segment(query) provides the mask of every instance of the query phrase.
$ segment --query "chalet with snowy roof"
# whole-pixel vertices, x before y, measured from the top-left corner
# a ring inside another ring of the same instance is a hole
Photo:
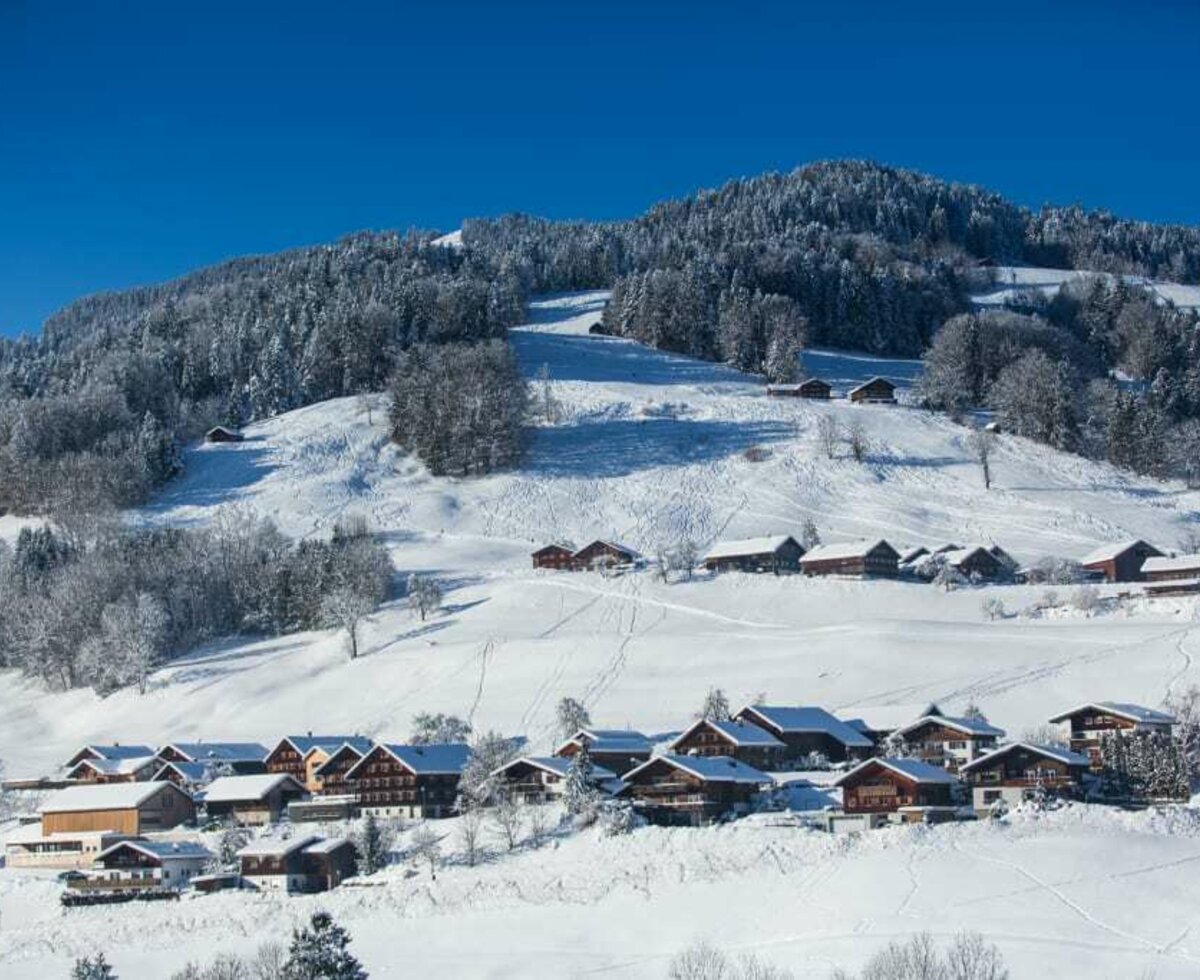
[[[675,755],[706,757],[731,756],[755,768],[769,771],[780,767],[786,748],[785,743],[764,728],[743,719],[731,720],[699,719],[670,744],[670,749]]]
[[[1162,557],[1162,552],[1140,538],[1099,547],[1083,557],[1080,561],[1081,566],[1088,571],[1101,576],[1108,582],[1134,582],[1142,580],[1142,568],[1146,560],[1153,557]]]
[[[865,757],[873,752],[874,744],[868,737],[821,707],[812,706],[747,705],[737,713],[734,720],[761,728],[784,744],[779,763],[793,768],[806,766],[810,757],[816,753],[833,762]]]
[[[194,877],[201,875],[212,856],[211,852],[199,843],[187,841],[157,841],[130,839],[110,845],[96,857],[92,871],[85,878],[69,881],[69,888],[85,892],[109,892],[180,891],[188,887]]]
[[[582,569],[596,569],[629,567],[637,564],[641,559],[641,555],[635,550],[625,545],[613,541],[597,540],[574,553],[575,566]]]
[[[232,822],[244,826],[257,826],[277,822],[291,802],[307,798],[309,794],[305,787],[287,773],[264,773],[255,775],[221,777],[215,780],[204,789],[201,800],[208,818]]]
[[[163,763],[159,762],[159,767],[151,778],[155,781],[169,781],[194,795],[199,790],[208,785],[215,777],[212,767],[203,763],[181,762],[173,762]]]
[[[800,558],[800,569],[808,576],[835,575],[862,577],[895,577],[898,573],[899,554],[886,540],[879,540],[815,546]]]
[[[841,712],[842,720],[869,738],[877,747],[883,745],[894,732],[920,719],[935,716],[941,716],[942,712],[935,703],[918,703],[914,704],[884,705],[857,707]]]
[[[759,793],[773,784],[770,776],[729,756],[710,757],[663,755],[651,759],[627,773],[623,778],[622,796],[632,800],[635,806],[651,823],[696,826],[749,813]]]
[[[298,835],[284,840],[264,839],[253,842],[238,852],[239,866],[243,882],[258,890],[288,893],[317,893],[333,888],[355,873],[356,854],[353,842],[340,838],[324,838],[318,835]]]
[[[319,779],[321,787],[318,795],[323,797],[338,796],[351,796],[357,799],[357,790],[346,781],[347,774],[376,744],[366,739],[356,739],[345,743],[329,756],[327,760],[314,770],[314,775]]]
[[[946,565],[964,577],[973,581],[996,581],[1008,576],[1010,569],[987,546],[975,545],[944,552],[943,559]]]
[[[69,770],[85,759],[108,760],[112,761],[124,759],[154,757],[155,751],[152,747],[144,745],[122,745],[115,743],[110,745],[100,744],[93,744],[85,745],[65,762],[64,769]]]
[[[375,745],[361,760],[346,772],[345,782],[356,793],[362,811],[380,816],[405,816],[415,818],[439,818],[452,816],[459,781],[470,754],[469,746],[462,743],[410,745],[380,743]]]
[[[872,404],[893,404],[897,401],[895,395],[896,385],[882,377],[877,376],[851,389],[848,396],[853,403]]]
[[[593,764],[600,765],[621,776],[650,758],[652,751],[651,742],[643,733],[631,730],[586,728],[577,732],[555,750],[553,755],[568,758],[578,752],[581,746],[586,744]]]
[[[905,823],[952,818],[955,808],[954,791],[958,781],[943,768],[910,758],[873,758],[864,761],[837,779],[834,785],[842,789],[842,809],[847,814],[892,814]]]
[[[513,797],[527,803],[542,803],[560,799],[564,793],[567,774],[571,764],[571,758],[560,756],[535,757],[526,756],[514,760],[495,770],[492,775]],[[603,766],[593,763],[592,768],[591,783],[597,790],[605,790],[621,782],[617,774]]]
[[[1167,556],[1149,557],[1142,565],[1141,572],[1146,585],[1145,590],[1148,595],[1175,595],[1188,594],[1200,591],[1200,555]]]
[[[174,742],[160,748],[156,757],[163,762],[197,763],[209,766],[216,775],[252,775],[266,772],[266,761],[270,749],[258,742]]]
[[[60,832],[70,833],[103,831],[134,836],[156,831],[165,831],[195,819],[195,806],[191,796],[172,783],[148,781],[74,786],[56,793],[41,808],[42,833],[47,836]]]
[[[574,551],[565,545],[557,544],[550,544],[532,553],[532,566],[536,569],[575,570],[579,567],[576,562]]]
[[[92,758],[82,759],[67,771],[65,778],[71,782],[92,783],[120,783],[144,781],[151,779],[160,763],[153,757],[139,757],[114,759]]]
[[[715,544],[702,559],[703,566],[712,572],[733,571],[780,574],[798,572],[800,559],[804,554],[804,549],[792,536],[781,535],[720,542]]]
[[[216,426],[205,432],[205,440],[209,443],[231,443],[243,441],[244,437],[242,433],[232,428],[224,426]]]
[[[999,803],[1016,804],[1041,794],[1074,798],[1082,792],[1083,780],[1091,764],[1089,757],[1062,747],[1019,742],[1001,747],[962,766],[959,774],[972,786],[972,803],[977,813],[984,813]]]
[[[314,735],[310,732],[306,735],[286,735],[265,757],[265,771],[272,773],[283,773],[290,775],[312,793],[319,793],[322,788],[321,779],[315,772],[328,760],[330,756],[344,745],[350,743],[362,747],[363,751],[369,751],[373,743],[370,739],[355,735]]]
[[[1101,770],[1104,764],[1102,744],[1105,735],[1119,734],[1150,733],[1170,736],[1177,719],[1167,713],[1128,702],[1102,701],[1082,704],[1054,716],[1049,722],[1067,726],[1070,750],[1088,757],[1094,770]]]
[[[767,395],[774,397],[795,397],[813,399],[831,399],[832,389],[830,383],[818,378],[810,378],[801,382],[795,383],[780,383],[767,385]]]
[[[939,765],[950,771],[957,771],[965,764],[992,750],[1005,731],[981,719],[938,715],[922,717],[896,730],[893,737],[901,742],[909,756],[934,765]]]

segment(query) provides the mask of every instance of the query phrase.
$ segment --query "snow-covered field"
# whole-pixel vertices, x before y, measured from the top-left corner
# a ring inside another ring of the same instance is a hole
[[[445,610],[422,625],[397,601],[371,617],[361,658],[351,664],[332,633],[228,641],[159,670],[148,695],[48,694],[10,674],[0,676],[0,754],[14,775],[47,770],[85,740],[272,739],[286,732],[337,730],[402,740],[416,711],[450,711],[549,748],[554,703],[565,694],[583,699],[597,724],[664,732],[684,727],[710,685],[724,686],[734,700],[758,696],[843,709],[934,700],[953,710],[973,699],[1014,736],[1080,700],[1116,698],[1156,705],[1168,690],[1199,680],[1200,625],[1194,600],[1135,600],[1091,617],[1068,608],[1047,615],[984,621],[981,600],[999,594],[1012,611],[1031,605],[1043,589],[1014,587],[946,592],[910,583],[827,581],[733,575],[666,585],[645,572],[618,578],[532,571],[528,553],[548,540],[616,537],[648,553],[681,541],[795,532],[811,515],[828,541],[885,536],[894,543],[995,541],[1024,561],[1051,553],[1078,557],[1100,543],[1139,535],[1171,548],[1197,520],[1200,496],[1003,435],[986,492],[960,426],[916,409],[766,398],[762,384],[730,370],[587,334],[605,299],[597,293],[545,298],[512,338],[529,375],[548,365],[559,421],[537,426],[524,469],[471,482],[434,478],[388,443],[383,398],[333,400],[249,427],[245,443],[195,448],[185,475],[135,520],[199,525],[233,504],[270,516],[291,536],[327,534],[340,514],[362,514],[386,536],[398,571],[430,570],[448,584]],[[1127,815],[1080,807],[1044,817],[1020,816],[1009,825],[893,830],[850,841],[763,819],[700,831],[647,829],[615,842],[584,834],[429,879],[394,868],[381,888],[348,888],[317,900],[224,895],[143,909],[59,911],[55,884],[34,876],[0,871],[0,975],[60,975],[71,956],[100,945],[126,976],[162,977],[185,960],[225,948],[250,949],[320,903],[344,919],[373,975],[661,977],[672,952],[699,936],[823,977],[832,963],[858,964],[887,939],[913,931],[979,930],[1001,946],[1017,976],[1198,976],[1200,818],[1190,813]],[[815,437],[819,417],[864,420],[873,446],[866,462],[825,458]],[[909,367],[819,351],[839,385]],[[769,451],[760,463],[745,458],[751,445]]]
[[[1065,281],[1090,278],[1105,274],[1075,270],[1001,266],[995,269],[996,276],[993,289],[973,297],[973,302],[979,307],[994,307],[1003,306],[1023,292],[1039,291],[1048,297],[1053,297]],[[1183,309],[1200,309],[1200,286],[1153,280],[1143,276],[1125,275],[1125,282],[1151,290],[1163,302],[1170,302]]]

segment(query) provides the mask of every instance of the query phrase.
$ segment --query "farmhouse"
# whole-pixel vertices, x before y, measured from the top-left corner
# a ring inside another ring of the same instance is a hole
[[[759,725],[743,720],[716,720],[700,719],[683,732],[670,746],[672,752],[676,755],[706,757],[730,756],[756,768],[767,770],[778,768],[786,748],[784,742]]]
[[[663,755],[649,760],[626,774],[621,794],[632,799],[636,808],[651,822],[669,825],[699,825],[750,812],[754,799],[762,789],[772,784],[771,777],[731,757],[706,757]]]
[[[532,553],[532,564],[534,569],[574,570],[578,567],[575,561],[574,553],[572,549],[560,544],[550,544]]]
[[[313,793],[319,793],[322,788],[321,779],[315,773],[331,755],[347,743],[360,747],[364,752],[369,751],[373,744],[371,740],[357,735],[323,735],[315,736],[310,732],[306,735],[286,735],[267,756],[265,760],[266,772],[284,773],[291,776]]]
[[[459,780],[470,754],[469,746],[461,743],[418,745],[381,744],[376,745],[345,773],[345,783],[356,792],[362,811],[381,816],[406,816],[414,818],[440,818],[452,815]]]
[[[320,781],[321,788],[319,792],[319,796],[337,796],[348,795],[356,797],[356,789],[346,781],[346,775],[374,746],[373,742],[357,739],[345,743],[329,756],[329,758],[314,770],[314,774]]]
[[[269,824],[278,821],[290,802],[308,797],[308,791],[290,775],[283,773],[265,773],[256,775],[222,777],[213,781],[203,792],[202,802],[208,818],[225,819],[244,826]]]
[[[144,745],[126,745],[114,744],[108,745],[90,744],[84,746],[78,751],[65,763],[64,768],[69,770],[85,759],[104,760],[114,761],[123,759],[152,757],[156,754],[152,747]]]
[[[880,746],[896,731],[920,719],[932,716],[941,716],[942,712],[935,703],[908,704],[856,707],[848,718],[849,712],[844,714],[842,720],[869,738],[876,746]]]
[[[131,839],[112,844],[96,857],[92,872],[86,878],[71,882],[69,886],[85,891],[118,891],[181,890],[187,887],[193,878],[202,874],[212,855],[203,845],[193,842]]]
[[[982,545],[975,545],[944,552],[944,560],[946,565],[966,578],[975,581],[995,581],[1005,577],[1009,570],[1005,563],[987,547]]]
[[[583,569],[596,569],[634,566],[642,557],[635,550],[624,545],[610,541],[596,540],[579,551],[573,556],[576,567]]]
[[[850,543],[821,545],[814,547],[800,558],[800,568],[808,576],[837,575],[865,577],[870,576],[895,577],[898,573],[899,553],[883,539],[875,542],[863,541]]]
[[[804,553],[804,548],[790,536],[774,536],[729,541],[716,543],[703,558],[702,563],[705,568],[712,571],[770,572],[776,575],[798,571],[800,558]]]
[[[1155,557],[1162,557],[1162,551],[1142,540],[1138,539],[1100,547],[1082,558],[1080,562],[1083,569],[1102,575],[1107,582],[1133,582],[1142,580],[1142,568],[1147,559]]]
[[[555,750],[554,755],[568,758],[576,753],[582,745],[586,744],[593,763],[600,765],[621,776],[651,757],[652,746],[648,738],[640,732],[630,730],[587,728],[579,731]]]
[[[527,803],[543,803],[561,798],[564,792],[566,777],[572,761],[569,757],[552,756],[548,757],[521,757],[496,769],[493,774],[515,798]],[[619,781],[616,774],[603,766],[592,764],[592,784],[597,788]]]
[[[1151,595],[1185,594],[1200,591],[1200,555],[1185,555],[1173,557],[1151,557],[1146,559],[1141,568],[1142,577],[1147,583],[1145,591]]]
[[[1069,743],[1071,750],[1089,758],[1093,769],[1098,770],[1103,768],[1102,737],[1109,734],[1127,735],[1139,732],[1149,732],[1170,736],[1177,719],[1166,713],[1131,703],[1103,701],[1086,703],[1059,714],[1050,719],[1051,724],[1067,724],[1069,729]]]
[[[198,763],[211,767],[216,775],[230,774],[241,775],[251,775],[265,772],[268,747],[256,742],[175,742],[160,748],[156,757],[163,762]]]
[[[843,789],[843,811],[847,814],[897,814],[905,823],[952,817],[954,806],[953,792],[958,780],[944,769],[915,759],[899,758],[873,758],[863,762],[840,777],[834,784]]]
[[[877,376],[852,389],[848,396],[853,403],[878,404],[894,404],[896,400],[895,395],[895,385],[886,379]]]
[[[134,836],[154,831],[167,830],[195,819],[195,807],[191,797],[172,782],[147,782],[103,784],[71,787],[55,794],[41,809],[42,833],[47,836],[61,832],[71,833],[103,831]]]
[[[39,822],[22,825],[8,835],[5,845],[5,867],[14,868],[81,869],[90,867],[97,856],[107,848],[129,836],[108,831],[64,832],[44,833]]]
[[[832,391],[830,384],[819,378],[811,378],[802,382],[792,383],[767,384],[767,395],[775,397],[795,397],[815,399],[830,399]]]
[[[253,842],[238,852],[241,876],[246,883],[259,890],[289,893],[316,893],[335,887],[355,872],[355,849],[350,841],[343,839],[326,839],[317,835],[299,836],[283,840],[266,839]]]
[[[893,737],[902,741],[910,755],[930,764],[944,767],[952,772],[994,748],[998,739],[1006,735],[1003,730],[976,718],[952,717],[940,714],[921,718],[897,730]]]
[[[972,786],[972,801],[976,812],[985,812],[996,803],[1017,804],[1040,793],[1071,797],[1079,795],[1083,777],[1090,765],[1090,757],[1059,747],[1020,742],[1007,745],[962,766],[960,773]]]
[[[152,757],[134,757],[117,759],[87,758],[80,761],[66,772],[66,779],[73,782],[92,783],[124,783],[150,780],[159,765],[158,760]]]
[[[239,442],[243,441],[244,437],[239,431],[225,426],[216,426],[205,432],[205,440],[210,443],[224,443]]]
[[[735,714],[735,720],[762,728],[784,744],[779,762],[793,766],[808,764],[810,755],[818,754],[833,762],[870,755],[874,748],[872,741],[863,734],[822,708],[813,706],[786,706],[748,705]]]

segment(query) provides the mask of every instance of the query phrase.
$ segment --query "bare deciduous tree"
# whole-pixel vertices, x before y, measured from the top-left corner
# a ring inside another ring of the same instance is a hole
[[[842,440],[842,428],[837,419],[832,414],[822,414],[818,420],[817,425],[817,436],[820,447],[829,459],[834,459]]]
[[[972,429],[969,439],[969,443],[972,453],[979,464],[985,485],[985,489],[990,489],[992,477],[991,472],[991,460],[996,442],[995,432],[983,427]]]

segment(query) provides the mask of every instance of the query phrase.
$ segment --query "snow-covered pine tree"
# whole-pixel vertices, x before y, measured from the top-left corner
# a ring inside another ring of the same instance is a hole
[[[76,959],[71,974],[71,980],[117,980],[117,975],[113,969],[106,960],[103,953],[98,953],[93,957],[85,957]]]
[[[373,813],[368,812],[364,818],[355,838],[357,853],[357,868],[359,874],[365,876],[373,874],[389,865],[392,840],[390,828],[381,824]]]
[[[347,931],[335,922],[329,912],[317,911],[312,916],[308,925],[294,931],[288,957],[283,970],[284,980],[367,980],[368,974],[348,949],[351,940]]]
[[[806,551],[810,550],[815,547],[819,546],[821,542],[821,537],[817,526],[811,517],[806,517],[801,528],[800,543]]]
[[[590,810],[594,806],[598,796],[594,783],[594,768],[586,742],[583,742],[576,753],[571,757],[563,787],[563,801],[567,813],[575,816]]]

